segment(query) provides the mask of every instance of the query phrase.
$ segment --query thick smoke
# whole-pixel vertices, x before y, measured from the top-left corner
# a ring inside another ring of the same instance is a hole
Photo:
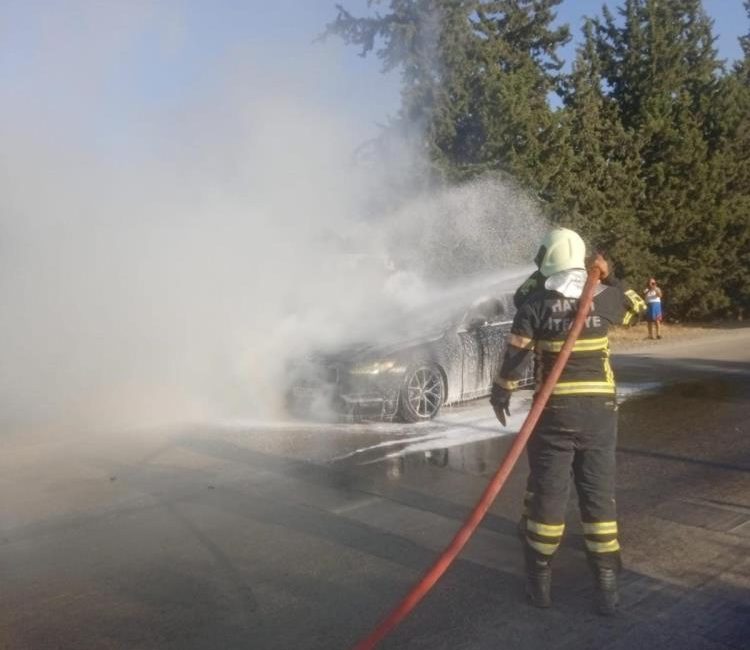
[[[210,96],[184,96],[169,107],[124,116],[80,114],[101,89],[76,67],[95,64],[79,51],[56,59],[57,75],[70,74],[66,88],[58,76],[50,81],[60,105],[27,110],[31,101],[5,102],[2,111],[0,166],[0,335],[4,347],[0,372],[0,433],[40,429],[115,429],[238,417],[270,417],[278,414],[286,360],[313,348],[385,333],[374,328],[375,316],[406,308],[466,279],[530,259],[542,224],[532,204],[516,190],[491,179],[437,192],[402,192],[379,202],[385,192],[395,192],[388,170],[407,168],[412,155],[401,150],[397,159],[361,165],[353,154],[364,138],[357,112],[337,108],[316,89],[316,75],[331,74],[331,62],[324,51],[302,66],[269,68],[227,63]],[[242,52],[239,60],[258,61],[260,53]],[[371,206],[381,203],[397,207],[375,214]],[[101,141],[102,121],[110,125],[109,140]],[[106,64],[99,58],[99,81],[106,81]],[[100,34],[89,47],[107,49]],[[128,127],[118,134],[119,120]]]

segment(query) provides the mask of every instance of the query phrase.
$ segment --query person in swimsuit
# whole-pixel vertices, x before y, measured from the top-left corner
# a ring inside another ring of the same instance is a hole
[[[648,325],[649,339],[654,339],[653,331],[655,325],[656,335],[656,339],[661,339],[660,328],[660,324],[662,320],[662,310],[661,305],[662,291],[657,285],[655,278],[649,278],[648,287],[643,291],[647,306],[646,318]]]

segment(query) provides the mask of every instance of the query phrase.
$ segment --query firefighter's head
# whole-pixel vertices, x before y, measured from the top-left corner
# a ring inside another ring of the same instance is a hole
[[[586,249],[584,241],[576,232],[565,228],[554,228],[545,237],[535,258],[535,262],[543,276],[548,277],[558,272],[575,269],[586,269],[585,262]]]

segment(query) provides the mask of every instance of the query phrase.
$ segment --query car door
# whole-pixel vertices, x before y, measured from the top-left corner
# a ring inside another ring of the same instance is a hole
[[[461,338],[464,357],[463,362],[463,400],[488,394],[489,390],[500,360],[500,355],[503,349],[505,333],[510,329],[511,322],[507,318],[507,307],[502,299],[492,296],[484,296],[473,303],[464,319],[464,331],[459,333]]]
[[[481,327],[467,327],[459,330],[458,334],[461,344],[462,362],[461,360],[462,380],[461,400],[469,399],[481,393],[483,379],[484,347],[482,341]]]
[[[481,377],[477,389],[480,394],[489,394],[492,383],[502,361],[507,336],[511,329],[512,321],[508,320],[502,320],[502,316],[495,321],[488,323],[479,329],[479,341],[481,361]]]

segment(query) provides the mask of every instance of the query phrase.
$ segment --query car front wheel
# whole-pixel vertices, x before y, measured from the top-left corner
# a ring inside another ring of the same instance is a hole
[[[440,369],[435,364],[426,364],[412,367],[407,373],[401,390],[399,402],[399,413],[402,419],[407,422],[415,422],[429,420],[436,416],[445,401],[445,383]]]

